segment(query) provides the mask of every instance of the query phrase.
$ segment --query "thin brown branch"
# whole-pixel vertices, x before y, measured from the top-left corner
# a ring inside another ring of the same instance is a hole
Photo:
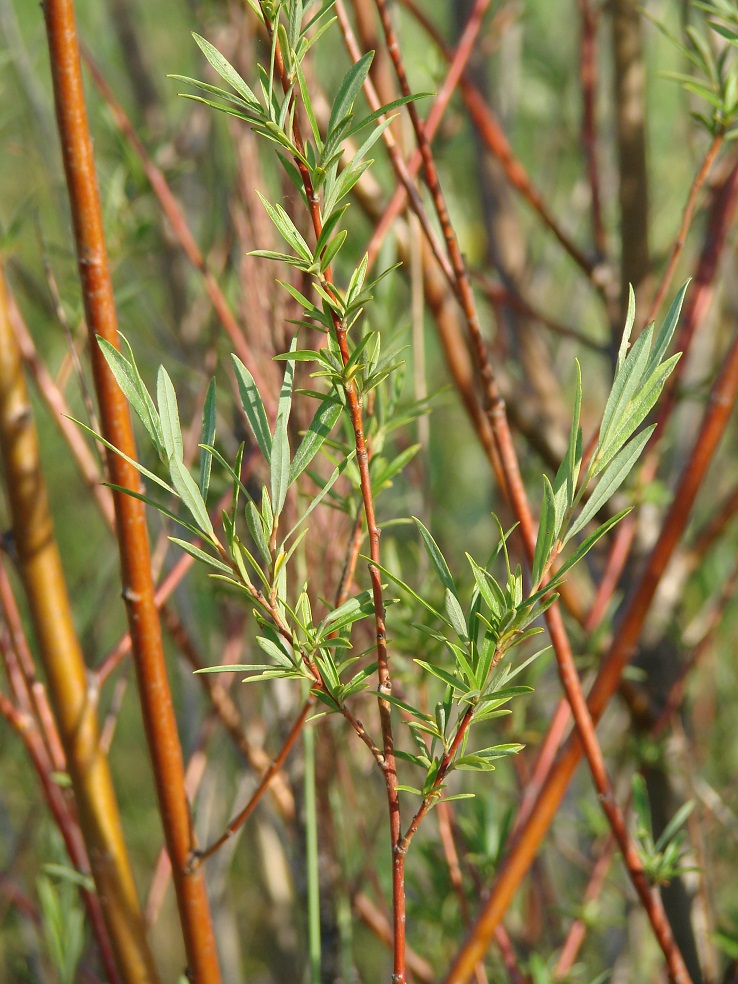
[[[733,341],[715,384],[696,440],[677,487],[659,537],[640,576],[629,595],[615,638],[603,662],[588,699],[589,710],[594,721],[598,721],[617,688],[623,670],[632,656],[657,588],[687,524],[695,500],[728,422],[738,390],[738,336]],[[471,934],[457,956],[447,978],[447,984],[458,984],[467,979],[480,954],[484,952],[520,883],[529,869],[557,811],[582,752],[580,744],[574,736],[568,743],[551,768],[529,813],[499,870],[489,897],[482,908]]]
[[[30,715],[22,712],[0,690],[0,715],[16,733],[24,745],[41,784],[43,795],[49,810],[63,841],[70,860],[76,871],[89,879],[91,875],[90,863],[79,826],[67,807],[62,789],[53,776],[53,765],[47,756],[42,737],[39,733],[36,723]],[[119,974],[102,904],[97,892],[82,887],[81,893],[109,984],[120,984],[125,979]]]
[[[671,284],[678,263],[685,244],[697,204],[697,199],[723,143],[723,133],[719,132],[713,137],[707,152],[690,188],[678,232],[670,253],[666,268],[660,282],[645,322],[650,323],[656,316],[662,305]]]
[[[598,146],[596,113],[597,93],[597,14],[589,0],[578,0],[581,19],[580,54],[580,79],[582,98],[581,140],[585,158],[590,191],[590,208],[593,238],[599,258],[603,261],[607,254],[607,244],[602,212],[600,173],[597,150]]]
[[[631,284],[638,297],[640,287],[650,270],[649,245],[649,202],[646,154],[645,68],[643,62],[642,15],[637,0],[613,0],[609,8],[612,19],[612,34],[614,97],[619,183],[618,187],[620,215],[620,315],[616,325],[624,323],[627,308],[628,290]]]
[[[518,191],[529,206],[536,212],[543,223],[553,234],[565,250],[589,278],[596,280],[598,272],[594,263],[573,241],[563,229],[548,207],[543,196],[535,187],[523,165],[515,155],[500,124],[484,98],[468,77],[462,73],[459,79],[459,88],[473,124],[490,153],[500,161],[510,185]],[[404,6],[408,7],[424,29],[430,33],[446,60],[452,60],[452,54],[428,19],[413,0],[402,0]]]
[[[306,720],[315,703],[315,699],[312,695],[305,703],[300,713],[294,722],[279,752],[263,775],[259,784],[246,805],[228,824],[223,834],[205,849],[195,851],[191,863],[193,869],[198,868],[211,857],[235,835],[251,814],[262,798],[273,778],[282,767],[301,733]]]

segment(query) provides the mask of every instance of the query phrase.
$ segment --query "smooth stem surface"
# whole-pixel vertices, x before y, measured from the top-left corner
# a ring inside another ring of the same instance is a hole
[[[100,744],[96,690],[88,684],[87,670],[75,628],[60,555],[55,539],[32,410],[24,380],[20,352],[11,327],[4,276],[0,268],[0,448],[19,569],[23,584],[71,781],[92,872],[121,978],[132,984],[156,981],[157,976],[147,942],[108,762]]]
[[[143,503],[117,492],[115,502],[123,591],[133,646],[140,701],[167,846],[172,864],[174,884],[190,974],[198,984],[220,984],[220,974],[211,919],[202,873],[186,870],[193,846],[191,823],[185,789],[183,760],[165,662],[150,565],[149,545]],[[113,445],[135,460],[136,451],[127,403],[111,373],[96,340],[97,334],[117,345],[117,321],[105,242],[98,186],[83,91],[74,7],[71,0],[48,0],[44,6],[58,128],[68,188],[96,390],[103,436]],[[107,454],[112,481],[123,488],[139,488],[138,472],[117,454]]]
[[[308,931],[310,974],[310,984],[321,984],[321,945],[320,894],[316,792],[315,733],[311,727],[302,729],[304,748],[304,793],[308,918]]]

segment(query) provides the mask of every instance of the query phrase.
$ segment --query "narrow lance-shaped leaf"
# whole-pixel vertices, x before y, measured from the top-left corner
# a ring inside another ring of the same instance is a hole
[[[593,473],[598,471],[598,458],[612,446],[612,429],[617,426],[631,399],[637,392],[645,373],[654,328],[650,324],[641,334],[634,344],[623,365],[617,372],[604,411],[599,435],[598,450],[593,465]]]
[[[288,437],[288,425],[291,407],[293,383],[295,370],[295,362],[287,361],[278,404],[277,418],[272,442],[271,469],[271,499],[275,517],[280,515],[285,501],[289,483],[290,461],[290,449]],[[294,338],[291,345],[291,351],[295,350],[297,339]]]
[[[586,526],[599,510],[612,496],[626,478],[634,466],[656,426],[655,423],[640,433],[615,456],[610,464],[602,474],[594,491],[580,515],[567,532],[564,543]]]
[[[121,341],[127,348],[129,355],[128,359],[116,348],[104,338],[97,336],[99,345],[108,365],[124,395],[144,426],[159,456],[164,454],[164,444],[159,417],[154,403],[139,374],[131,348],[124,336],[119,335]]]
[[[599,459],[596,472],[603,470],[643,421],[656,403],[666,381],[680,358],[679,352],[657,367],[647,381],[641,388],[620,417],[614,422],[607,446]]]
[[[663,324],[656,338],[646,370],[645,374],[647,378],[651,376],[664,357],[672,338],[680,315],[686,292],[689,286],[690,280],[687,280],[681,288],[671,305]]]
[[[287,427],[288,427],[288,413],[280,412],[277,417],[272,447],[271,466],[270,476],[271,480],[271,497],[275,519],[280,515],[284,505],[289,484],[290,452]]]
[[[124,453],[88,426],[72,417],[69,417],[69,419],[111,451],[118,455],[135,468],[138,472],[158,485],[172,495],[176,495],[175,491],[169,484],[165,482],[138,462]]]
[[[164,367],[160,366],[157,377],[157,400],[165,450],[170,463],[173,458],[182,463],[183,459],[183,443],[176,396],[173,385],[168,373]]]
[[[214,377],[209,384],[203,409],[200,447],[201,447],[199,485],[200,492],[203,500],[206,504],[209,489],[212,461],[212,453],[207,449],[214,444],[216,429],[216,386]]]
[[[629,283],[628,288],[629,293],[628,300],[628,307],[625,326],[619,348],[616,366],[616,373],[619,372],[623,365],[628,352],[629,344],[635,317],[635,296],[633,288]]]
[[[233,570],[217,558],[198,547],[194,544],[176,537],[170,536],[167,538],[173,543],[177,545],[195,559],[218,570],[230,576],[233,574]]]
[[[449,622],[457,634],[461,639],[466,641],[469,637],[466,622],[462,608],[455,594],[447,587],[445,594],[445,608]]]
[[[340,416],[342,409],[340,404],[327,397],[319,406],[303,439],[298,447],[290,466],[289,475],[289,485],[292,485],[313,459],[328,436]]]
[[[273,205],[257,190],[258,196],[275,226],[285,240],[304,261],[312,262],[312,253],[305,240],[284,209],[279,204]]]
[[[532,570],[532,582],[535,587],[539,584],[546,565],[551,555],[556,533],[556,507],[553,489],[548,478],[544,474],[543,479],[544,491],[540,515],[539,526],[534,555]]]
[[[415,523],[421,535],[427,553],[444,587],[455,595],[456,591],[454,582],[446,561],[432,536],[422,522],[418,518],[413,517]]]
[[[340,86],[332,107],[328,128],[328,135],[350,110],[368,74],[375,53],[371,51],[364,55],[347,72]]]
[[[582,433],[580,424],[582,397],[581,367],[579,361],[575,359],[576,371],[576,384],[573,416],[568,445],[566,454],[557,473],[553,486],[556,509],[556,516],[555,537],[559,536],[566,513],[574,503],[581,464],[582,454]]]
[[[234,367],[236,374],[242,403],[245,414],[256,440],[267,462],[271,462],[272,441],[264,405],[253,377],[243,363],[236,355],[232,355]]]
[[[265,534],[262,518],[253,501],[249,500],[245,506],[245,515],[248,529],[260,553],[267,564],[271,563],[271,558],[268,545],[268,540]]]
[[[237,92],[249,103],[259,106],[259,102],[253,92],[234,68],[212,44],[204,38],[193,32],[193,37],[207,59],[216,72]]]
[[[303,515],[293,527],[284,539],[287,540],[307,518],[310,514],[323,500],[333,487],[338,479],[354,460],[356,452],[354,450],[350,455],[343,460],[334,470],[328,480],[317,495],[314,496],[308,508]]]
[[[212,541],[216,541],[216,535],[198,486],[181,460],[176,457],[171,457],[169,462],[172,484],[201,531]]]

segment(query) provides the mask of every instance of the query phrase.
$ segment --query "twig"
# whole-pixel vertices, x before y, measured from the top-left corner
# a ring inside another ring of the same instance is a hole
[[[459,88],[473,123],[489,151],[500,161],[510,185],[517,190],[571,257],[590,279],[597,281],[595,265],[564,231],[548,207],[541,193],[536,189],[522,164],[514,154],[499,122],[478,90],[463,73],[459,80]],[[402,0],[403,4],[410,9],[423,28],[430,33],[445,58],[451,60],[450,51],[417,5],[411,0]]]
[[[263,775],[259,784],[246,805],[228,824],[223,834],[205,849],[194,851],[190,865],[193,870],[198,868],[213,855],[234,836],[256,807],[269,786],[274,776],[282,767],[299,736],[306,720],[315,703],[315,699],[312,695],[306,701],[300,713],[294,722],[279,752]]]
[[[703,161],[691,185],[678,232],[672,248],[666,268],[652,302],[646,321],[647,324],[655,318],[663,302],[669,288],[680,257],[684,247],[696,206],[699,194],[723,143],[723,132],[718,132],[713,138]]]
[[[616,636],[602,665],[589,696],[588,704],[593,720],[598,721],[617,688],[623,669],[632,655],[658,585],[687,524],[697,494],[729,420],[738,388],[738,336],[733,341],[715,384],[694,446],[677,487],[660,535],[638,580],[631,591]],[[498,872],[496,881],[469,937],[457,956],[447,978],[447,984],[459,984],[467,978],[480,954],[484,951],[520,883],[530,866],[558,808],[581,755],[581,747],[575,738],[570,740],[550,770],[528,815]]]

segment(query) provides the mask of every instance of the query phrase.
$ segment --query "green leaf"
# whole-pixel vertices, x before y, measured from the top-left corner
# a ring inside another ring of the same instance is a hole
[[[253,377],[249,371],[235,353],[232,358],[236,374],[243,407],[246,416],[255,438],[267,462],[271,463],[272,440],[269,429],[264,405]]]
[[[431,761],[426,757],[423,757],[398,749],[394,750],[395,757],[421,768],[421,769],[426,770]],[[405,787],[406,791],[410,787]],[[419,794],[418,790],[414,791]]]
[[[556,508],[556,517],[555,536],[559,537],[565,515],[574,502],[580,470],[582,455],[582,432],[580,424],[582,392],[581,367],[579,361],[575,359],[576,369],[576,385],[574,410],[567,451],[555,478],[553,486]]]
[[[420,659],[416,658],[413,661],[434,676],[455,690],[465,694],[468,689],[464,682],[458,677],[435,665]]]
[[[441,581],[445,588],[455,595],[456,591],[454,582],[447,564],[439,548],[430,533],[418,518],[412,517],[421,535],[427,553]]]
[[[599,450],[596,466],[593,470],[593,474],[603,470],[643,421],[656,403],[666,381],[680,358],[680,354],[676,354],[656,368],[647,382],[643,385],[630,403],[615,420],[606,444]]]
[[[292,485],[313,459],[330,433],[341,414],[342,410],[341,404],[333,401],[330,397],[326,397],[318,407],[307,431],[296,452],[290,466],[289,475],[289,485]]]
[[[445,594],[445,607],[449,622],[459,637],[464,641],[468,641],[468,634],[466,622],[463,611],[456,595],[447,587]]]
[[[123,335],[119,334],[120,341],[126,346],[130,358],[128,359],[113,345],[98,335],[97,340],[102,353],[121,390],[144,426],[157,452],[161,457],[164,445],[159,415],[138,371],[131,347]]]
[[[652,376],[656,368],[662,362],[672,338],[680,315],[686,293],[691,280],[687,280],[680,289],[670,307],[663,324],[656,338],[646,369],[646,377]]]
[[[419,595],[407,584],[379,563],[376,563],[371,557],[361,554],[361,558],[374,566],[400,588],[414,599],[418,603],[438,619],[447,623],[447,619],[442,615]]]
[[[538,586],[546,566],[551,556],[556,534],[556,506],[553,489],[546,475],[543,475],[543,487],[544,491],[540,515],[538,533],[536,542],[531,576],[533,585]]]
[[[336,631],[361,619],[373,614],[374,610],[372,593],[367,590],[358,595],[351,598],[325,616],[321,623],[321,636],[327,634],[325,630]]]
[[[629,474],[638,459],[657,424],[653,424],[633,438],[614,458],[602,474],[594,491],[579,517],[572,525],[564,539],[564,543],[585,527],[601,508],[612,496]]]
[[[373,695],[405,711],[418,721],[425,721],[433,724],[433,718],[426,714],[419,709],[403,701],[391,694],[384,693],[379,691],[372,691]]]
[[[664,850],[674,838],[689,816],[692,812],[695,806],[695,800],[689,800],[681,806],[666,826],[654,846],[655,852],[660,852]]]
[[[366,116],[362,117],[355,123],[354,123],[345,136],[350,137],[371,123],[395,109],[421,99],[434,96],[435,94],[431,92],[417,92],[401,97],[384,104],[377,109]],[[382,124],[377,129],[384,128]]]
[[[561,583],[567,574],[592,548],[604,535],[630,512],[632,507],[628,507],[609,519],[583,541],[575,552],[559,569],[543,588],[528,599],[529,604],[542,598]]]
[[[279,204],[273,205],[257,190],[257,194],[273,223],[284,239],[305,262],[312,263],[312,252],[307,243],[286,212]]]
[[[233,574],[232,569],[217,558],[209,554],[190,542],[169,535],[168,539],[194,558],[229,575]]]
[[[372,485],[375,490],[380,491],[391,483],[391,479],[405,468],[409,461],[413,459],[422,447],[420,444],[414,444],[406,448],[380,470],[372,476]]]
[[[470,755],[462,756],[453,763],[453,768],[462,771],[473,771],[488,772],[495,771],[495,767],[488,758],[472,754]]]
[[[167,77],[190,85],[217,96],[233,106],[239,107],[236,114],[245,120],[252,121],[264,119],[261,105],[257,103],[251,104],[241,97],[219,87],[190,77],[171,73]],[[192,94],[180,93],[182,97],[205,103],[221,111],[230,112],[229,108],[217,103],[193,96]]]
[[[354,460],[355,456],[355,450],[337,466],[332,473],[317,495],[313,497],[308,508],[299,520],[292,528],[285,538],[286,541],[306,519],[310,514],[323,500],[333,487],[338,479]]]
[[[246,502],[245,511],[246,523],[253,540],[264,560],[267,564],[271,563],[271,557],[268,544],[268,539],[265,535],[262,518],[254,503],[250,500]]]
[[[613,426],[617,426],[631,398],[635,393],[644,377],[654,327],[650,324],[642,332],[615,377],[603,414],[599,437],[598,456],[613,444],[611,431]],[[594,466],[593,471],[598,471]]]
[[[288,424],[291,407],[292,391],[295,368],[294,362],[288,361],[286,367],[278,405],[277,418],[272,442],[271,467],[271,495],[273,510],[275,518],[281,514],[289,485],[290,461],[290,449],[288,435]],[[294,351],[296,344],[296,337],[290,346]]]
[[[348,231],[344,229],[339,232],[329,243],[326,247],[320,261],[320,268],[321,274],[325,272],[331,264],[344,244],[348,235]]]
[[[130,464],[141,474],[155,483],[172,495],[176,495],[175,490],[169,485],[134,459],[131,458],[121,451],[92,429],[83,423],[70,416],[66,415],[72,421],[96,440]]]
[[[295,669],[295,663],[293,659],[279,643],[272,639],[262,636],[257,636],[256,641],[262,650],[275,661],[279,665],[291,669]]]
[[[628,286],[629,295],[626,322],[619,349],[616,366],[616,374],[621,370],[628,352],[629,344],[635,317],[635,296],[633,288],[630,283]]]
[[[206,504],[209,489],[212,460],[212,453],[206,449],[214,444],[216,429],[216,385],[214,377],[209,384],[203,409],[200,446],[201,450],[200,463],[199,487],[202,498]]]
[[[154,508],[164,516],[181,526],[196,537],[202,537],[202,531],[197,527],[183,519],[167,507],[142,493],[111,483],[102,483],[113,490],[135,498],[149,506]],[[176,494],[173,489],[171,494]]]
[[[465,554],[471,566],[475,581],[481,595],[488,607],[495,617],[499,617],[507,607],[502,590],[493,576],[476,563],[469,553]]]
[[[161,423],[164,447],[169,461],[175,458],[178,462],[183,462],[183,447],[181,429],[175,391],[169,375],[164,367],[160,366],[157,377],[157,399]]]
[[[208,61],[220,77],[225,81],[250,104],[260,105],[256,96],[239,74],[211,43],[199,35],[193,32],[193,37]]]
[[[195,521],[201,532],[213,541],[217,540],[208,512],[197,485],[182,461],[178,458],[173,456],[169,461],[170,475],[175,489]]]
[[[333,104],[328,126],[328,138],[334,129],[343,119],[350,110],[368,74],[375,53],[371,51],[365,54],[349,69],[341,83]]]

